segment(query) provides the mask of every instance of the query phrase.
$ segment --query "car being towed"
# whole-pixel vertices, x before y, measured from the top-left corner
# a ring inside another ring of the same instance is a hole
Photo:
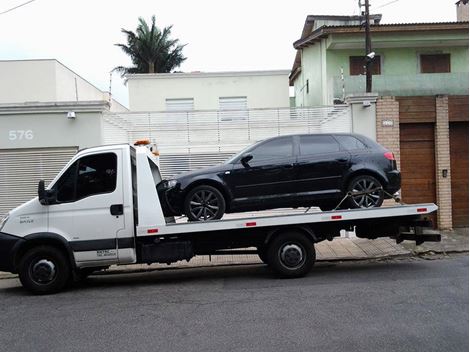
[[[356,134],[306,134],[275,137],[258,142],[246,148],[222,164],[212,167],[180,174],[169,180],[165,180],[157,185],[158,193],[166,216],[176,216],[184,214],[192,221],[220,219],[226,213],[270,209],[284,207],[303,207],[318,206],[323,210],[333,210],[347,193],[351,192],[352,196],[341,204],[341,208],[359,208],[380,207],[384,200],[400,189],[401,178],[393,154],[382,146],[367,137]]]

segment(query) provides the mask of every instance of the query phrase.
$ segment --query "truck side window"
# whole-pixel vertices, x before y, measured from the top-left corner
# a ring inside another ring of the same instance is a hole
[[[54,187],[57,191],[57,202],[72,202],[92,195],[112,192],[116,189],[117,171],[117,158],[115,153],[106,153],[83,157],[70,166],[58,180]]]
[[[104,153],[106,154],[101,154],[83,157],[79,161],[78,168],[76,192],[76,200],[97,194],[113,192],[116,188],[117,170],[117,159],[115,153]]]
[[[78,161],[74,162],[62,175],[54,186],[57,191],[57,201],[62,202],[67,202],[74,201],[75,197],[75,180],[76,172]]]

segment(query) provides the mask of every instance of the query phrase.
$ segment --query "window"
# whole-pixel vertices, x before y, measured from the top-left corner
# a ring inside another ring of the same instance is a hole
[[[77,161],[69,167],[59,179],[56,183],[53,188],[57,191],[57,200],[60,202],[67,202],[75,200],[75,179],[78,162]]]
[[[300,136],[300,155],[307,155],[328,153],[332,152],[336,152],[340,150],[339,145],[333,137],[328,135],[322,136]]]
[[[221,121],[229,121],[244,120],[248,119],[248,115],[247,96],[241,96],[239,97],[219,97],[219,106]]]
[[[192,98],[184,98],[180,99],[166,99],[166,110],[169,111],[189,111],[194,110],[194,99]]]
[[[450,54],[420,54],[420,61],[421,73],[446,73],[451,72],[450,67]]]
[[[352,136],[344,135],[337,135],[339,136],[335,136],[337,140],[339,140],[340,144],[347,150],[362,150],[367,149],[367,146],[362,142],[358,139]]]
[[[293,155],[293,150],[292,137],[284,137],[282,138],[277,138],[262,144],[250,152],[249,153],[253,155],[253,161],[275,158],[284,157],[289,157]]]
[[[366,66],[366,60],[364,56],[352,56],[349,58],[350,66],[350,74],[351,76],[356,75],[365,75],[366,73],[365,64]],[[370,68],[373,75],[380,75],[381,73],[381,57],[377,54],[372,61]]]
[[[70,166],[60,178],[54,186],[57,191],[57,200],[60,202],[69,202],[81,199],[92,195],[104,193],[109,193],[114,191],[116,187],[117,173],[117,156],[113,153],[101,154],[83,157]]]

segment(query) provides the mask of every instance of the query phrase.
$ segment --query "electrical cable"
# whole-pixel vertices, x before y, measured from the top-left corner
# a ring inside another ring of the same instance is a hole
[[[35,0],[30,0],[26,2],[9,9],[2,12],[0,12],[0,15],[10,12],[21,7],[33,2],[33,1],[37,1]]]

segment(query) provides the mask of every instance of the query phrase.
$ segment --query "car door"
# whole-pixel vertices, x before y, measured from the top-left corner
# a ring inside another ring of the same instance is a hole
[[[253,150],[248,150],[246,154],[251,154],[253,157],[245,167],[240,160],[235,160],[233,169],[225,179],[233,195],[233,203],[235,207],[242,204],[253,204],[265,201],[279,201],[288,194],[292,192],[293,175],[294,161],[295,163],[293,140],[293,136],[287,136],[268,140],[255,146]]]
[[[49,215],[49,231],[61,235],[69,241],[77,262],[86,261],[111,261],[117,259],[117,232],[124,228],[122,180],[122,151],[116,151],[97,154],[86,155],[75,161],[62,175],[52,187],[56,195],[56,202],[48,206]]]
[[[350,165],[350,156],[349,152],[343,149],[331,135],[323,134],[325,135],[303,135],[299,136],[299,153],[295,167],[295,191],[301,195],[308,198],[321,198],[341,192],[343,178]]]

